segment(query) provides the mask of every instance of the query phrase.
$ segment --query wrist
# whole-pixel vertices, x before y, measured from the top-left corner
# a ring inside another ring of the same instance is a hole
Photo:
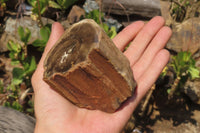
[[[67,131],[67,130],[62,128],[57,125],[52,125],[47,122],[41,122],[43,123],[39,122],[36,122],[35,129],[34,128],[34,133],[66,133]]]

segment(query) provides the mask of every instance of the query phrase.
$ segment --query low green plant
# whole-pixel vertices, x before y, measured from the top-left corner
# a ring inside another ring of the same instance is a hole
[[[3,104],[3,106],[10,107],[19,111],[23,111],[23,107],[19,102],[19,98],[20,90],[19,86],[15,85],[11,83],[11,84],[7,86],[5,93],[7,98],[6,99]]]
[[[117,34],[116,28],[114,26],[110,27],[105,23],[103,22],[104,20],[104,14],[100,12],[98,11],[100,10],[94,10],[90,12],[85,15],[85,18],[92,19],[102,27],[106,33],[111,39],[115,37]]]
[[[39,26],[42,27],[43,27],[43,23],[41,17],[43,13],[44,15],[44,13],[48,8],[48,0],[28,0],[28,3],[33,7],[32,10],[32,15],[31,15],[33,19],[37,19],[35,20],[37,21]]]
[[[76,2],[79,0],[55,0],[57,1],[53,0],[28,0],[28,3],[33,7],[32,10],[32,11],[34,18],[36,18],[38,22],[40,27],[43,27],[44,26],[42,20],[41,21],[41,16],[47,11],[49,7],[57,9],[60,9],[64,15],[65,10],[69,8],[71,6]]]
[[[104,19],[104,14],[98,10],[96,9],[94,10],[93,10],[88,13],[86,13],[85,18],[92,19],[96,22],[96,23],[101,24]]]
[[[200,78],[200,71],[195,65],[196,63],[192,56],[191,52],[183,51],[185,52],[180,52],[175,56],[172,57],[172,62],[170,64],[172,67],[176,75],[176,78],[173,85],[172,86],[170,90],[168,90],[169,95],[167,96],[170,98],[171,98],[178,87],[179,85],[184,84],[187,79],[190,78],[192,80],[197,79],[195,78]]]
[[[47,25],[41,28],[40,29],[40,33],[41,39],[37,39],[31,44],[36,47],[37,47],[39,51],[43,51],[45,47],[47,42],[48,42],[50,36],[51,30],[51,25]]]
[[[56,0],[56,2],[52,0],[49,0],[49,6],[53,8],[64,10],[68,9],[68,8],[74,4],[74,3],[78,1],[79,0]]]
[[[35,69],[36,67],[36,63],[35,58],[36,57],[32,56],[31,57],[27,55],[27,44],[31,37],[31,33],[29,29],[27,28],[25,28],[25,30],[20,26],[18,29],[18,33],[20,37],[20,39],[23,43],[21,44],[16,42],[10,41],[8,42],[7,47],[9,51],[10,51],[9,56],[10,57],[12,61],[11,64],[14,65],[18,65],[21,67],[15,67],[12,72],[13,75],[12,84],[17,85],[21,84],[24,80],[29,87],[30,83],[30,77]]]
[[[38,14],[40,13],[41,15],[48,9],[49,5],[48,2],[49,4],[49,0],[28,0],[28,3],[33,7],[32,10],[33,13]]]
[[[162,78],[166,76],[168,71],[168,67],[166,65],[165,67],[162,71],[159,77]]]
[[[29,104],[28,103],[24,103],[24,98],[27,97],[23,95],[25,94],[25,95],[29,94],[27,92],[29,91],[24,91],[28,88],[31,88],[31,77],[37,66],[36,61],[34,56],[29,56],[27,52],[27,46],[29,41],[31,37],[31,33],[29,29],[27,28],[18,27],[18,33],[20,37],[20,39],[23,43],[21,44],[10,40],[7,45],[9,52],[10,50],[9,56],[11,59],[11,64],[15,66],[17,66],[13,68],[12,74],[12,78],[11,82],[6,88],[6,90],[4,90],[4,94],[8,95],[7,96],[7,98],[3,105],[9,107],[16,109],[20,111],[27,111],[22,107]],[[31,108],[30,106],[26,108]]]
[[[172,18],[175,18],[173,19],[179,22],[182,22],[184,20],[187,10],[187,9],[190,5],[190,2],[187,0],[172,0],[171,7],[171,14]]]

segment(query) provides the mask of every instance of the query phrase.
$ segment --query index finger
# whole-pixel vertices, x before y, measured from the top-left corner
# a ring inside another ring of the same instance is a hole
[[[142,21],[136,21],[138,22],[134,22],[126,27],[120,32],[119,32],[115,38],[113,38],[113,41],[118,48],[122,51],[123,51],[126,46],[134,39],[137,34],[142,28],[144,26],[144,22]]]

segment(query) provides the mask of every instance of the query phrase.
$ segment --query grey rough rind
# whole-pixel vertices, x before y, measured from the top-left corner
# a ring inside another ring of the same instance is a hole
[[[34,118],[17,111],[13,109],[5,107],[0,106],[0,133],[32,133],[34,132],[35,124],[35,120]]]

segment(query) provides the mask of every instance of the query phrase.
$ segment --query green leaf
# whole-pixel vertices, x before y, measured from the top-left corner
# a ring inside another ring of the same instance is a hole
[[[2,105],[5,107],[11,107],[10,103],[7,101]]]
[[[35,47],[45,47],[46,43],[46,41],[38,39],[37,39],[31,44]]]
[[[31,58],[27,58],[26,61],[23,62],[23,66],[25,72],[26,71],[29,69],[29,62],[28,62],[30,59]]]
[[[21,61],[24,61],[25,59],[25,53],[21,53]]]
[[[48,26],[45,26],[40,29],[40,34],[42,38],[42,40],[46,41],[47,42],[49,38],[51,30],[50,29]]]
[[[13,50],[11,46],[11,42],[12,43],[14,42],[10,40],[9,42],[8,40],[7,47],[9,51],[12,51]]]
[[[11,65],[15,66],[16,65],[20,64],[20,61],[16,60],[12,60],[11,63]]]
[[[37,1],[33,0],[28,0],[28,3],[32,6],[34,7],[35,6],[35,2]]]
[[[105,23],[104,22],[101,26],[104,30],[107,34],[109,31],[109,26]]]
[[[38,0],[42,3],[40,4],[43,4],[43,6],[48,6],[48,4],[49,0]]]
[[[109,31],[108,36],[112,39],[117,35],[116,28],[113,26],[112,26]]]
[[[41,14],[41,15],[45,12],[48,7],[48,0],[39,0],[40,8],[40,10],[38,8],[38,2],[35,0],[33,1],[32,2],[32,6],[33,6],[32,10],[33,14],[39,15],[37,14],[39,14],[39,10]],[[29,1],[30,1],[31,0],[29,0]]]
[[[191,57],[189,61],[190,66],[195,66],[196,62],[192,57]]]
[[[37,3],[37,2],[35,2],[36,4],[36,5],[35,5],[34,5],[32,10],[33,14],[37,14],[38,16],[39,12],[38,7],[37,5],[36,7]]]
[[[19,53],[21,50],[21,48],[20,44],[16,43],[12,42],[14,41],[9,41],[7,45],[7,48],[11,51],[13,51]]]
[[[191,79],[199,78],[200,77],[199,74],[200,73],[198,69],[195,67],[195,63],[196,63],[194,59],[193,60],[191,52],[185,51],[184,52],[180,52],[176,55],[178,56],[173,56],[172,60],[171,65],[175,71],[176,73],[176,75],[180,75],[187,74],[184,76],[188,76],[186,77],[190,76]]]
[[[188,71],[191,77],[191,79],[193,79],[200,78],[200,70],[194,67],[190,67]]]
[[[46,47],[38,47],[38,49],[37,50],[41,52],[43,52],[45,48]]]
[[[24,40],[25,36],[24,33],[25,35],[24,30],[22,26],[19,26],[18,29],[18,33],[20,37],[20,40]]]
[[[12,60],[16,59],[15,54],[17,53],[13,52],[11,52],[10,51],[9,56]]]
[[[24,41],[26,44],[30,41],[31,37],[31,31],[27,28],[25,28],[25,40]]]
[[[63,4],[63,0],[57,0],[58,4],[61,5]]]
[[[37,39],[31,44],[35,47],[40,47],[38,49],[39,51],[43,51],[45,46],[46,46],[47,41],[48,42],[51,31],[51,27],[50,29],[51,25],[47,25],[43,27],[42,27],[40,31],[40,34],[42,38],[41,40],[39,39]]]
[[[62,6],[61,4],[62,8],[67,9],[71,6],[77,1],[79,0],[63,0],[62,2]]]
[[[181,52],[183,53],[183,57],[182,57],[184,62],[189,62],[189,61],[191,58],[191,52]]]
[[[25,110],[29,113],[34,113],[34,109],[32,108],[28,108]]]
[[[14,68],[12,72],[13,78],[12,82],[14,85],[18,85],[22,83],[23,81],[24,76],[25,74],[23,69],[21,68]]]
[[[22,111],[23,109],[22,105],[19,104],[19,102],[15,101],[12,103],[12,108],[13,108],[19,111]]]
[[[28,70],[27,69],[25,73],[27,74],[25,75],[31,75],[35,70],[37,66],[37,64],[34,56],[32,56]]]
[[[33,100],[30,100],[29,99],[28,104],[30,107],[34,107],[34,103]]]
[[[169,94],[171,90],[172,89],[167,89],[167,93]]]
[[[27,44],[31,37],[31,31],[27,28],[26,27],[24,31],[23,27],[19,26],[18,29],[18,33],[20,37],[20,40],[25,43],[25,46]]]
[[[95,9],[97,10],[94,10],[90,12],[88,14],[87,13],[85,18],[89,18],[94,20],[97,24],[101,24],[99,17],[100,15],[102,22],[104,19],[103,18],[104,14],[100,12],[98,11],[100,10]],[[102,24],[101,26],[103,27]]]
[[[53,8],[59,9],[63,9],[62,8],[60,5],[53,1],[49,1],[49,6]]]
[[[42,7],[44,8],[41,8],[41,15],[45,12],[47,8],[46,7]]]

